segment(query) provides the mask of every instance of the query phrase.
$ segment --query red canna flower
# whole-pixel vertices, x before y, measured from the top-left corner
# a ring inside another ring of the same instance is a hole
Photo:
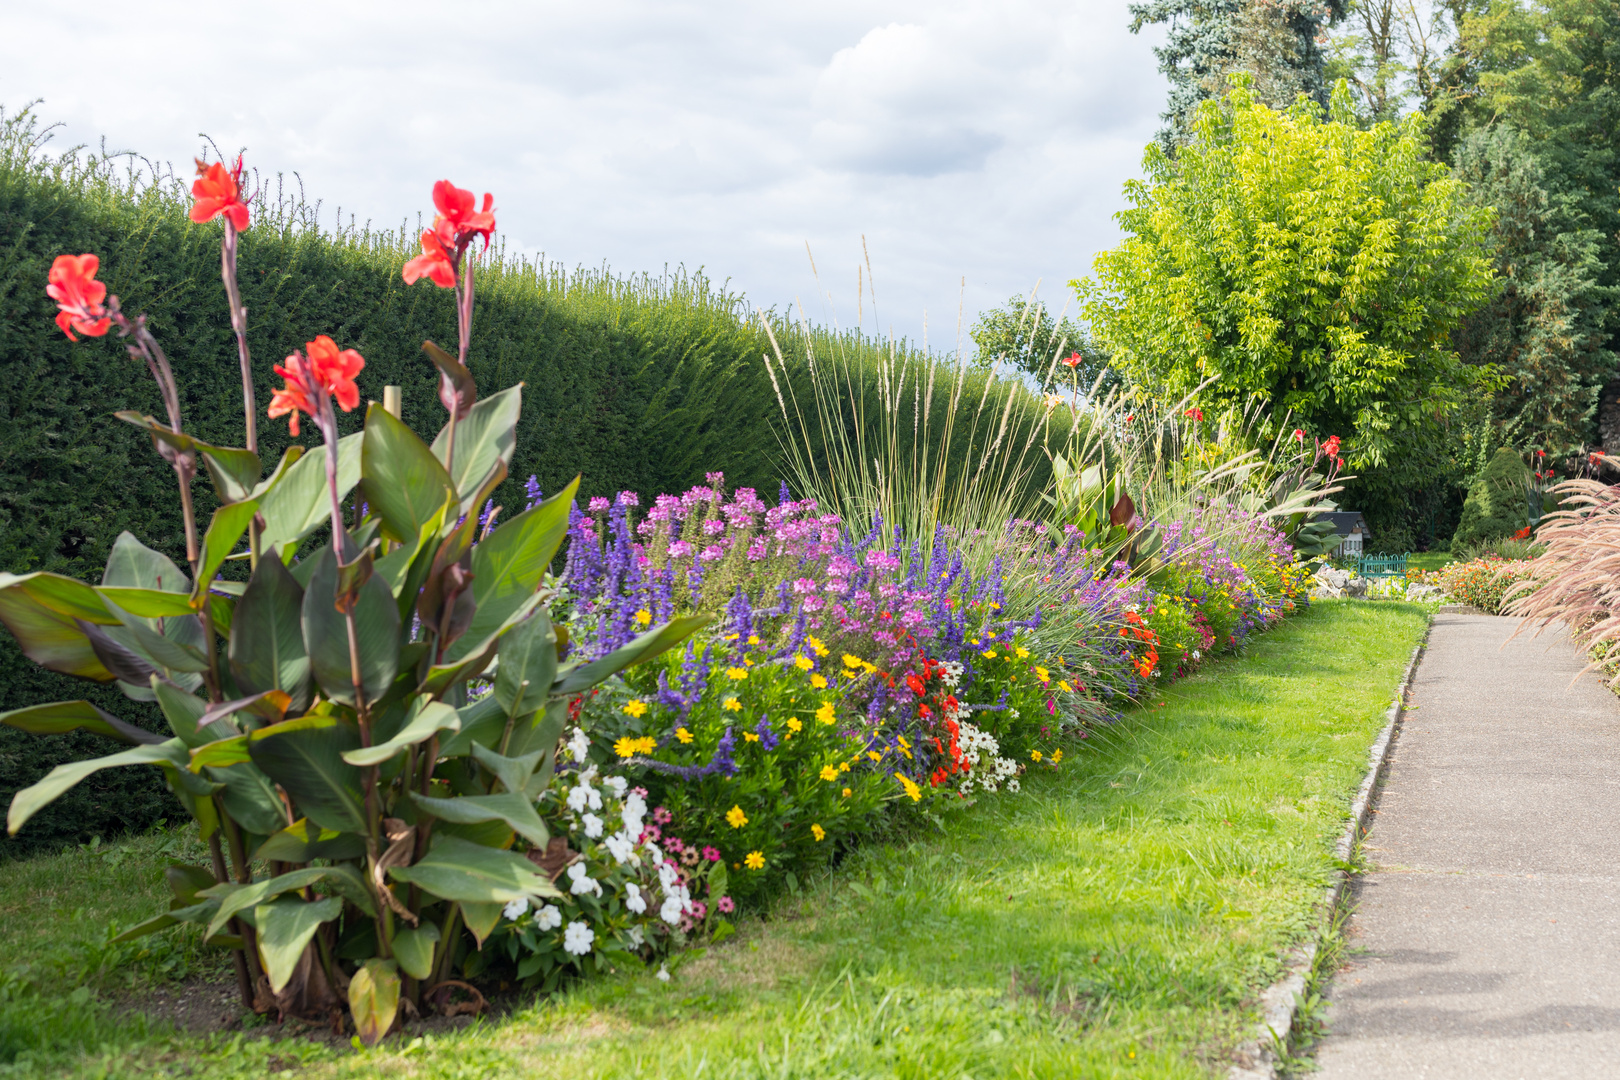
[[[89,336],[103,336],[109,331],[111,319],[105,314],[103,303],[107,291],[104,283],[95,280],[100,258],[93,253],[78,256],[62,255],[54,260],[48,275],[47,295],[56,301],[60,310],[55,320],[59,328],[73,341],[77,341],[74,330]]]
[[[366,366],[363,357],[354,349],[339,350],[332,338],[319,334],[316,339],[306,344],[306,353],[314,376],[345,412],[351,411],[359,404],[359,390],[353,378]]]
[[[291,436],[298,437],[300,433],[300,412],[315,416],[316,410],[310,387],[296,369],[275,364],[274,372],[285,380],[285,386],[274,391],[268,410],[268,416],[273,419],[290,413],[289,432]]]
[[[1186,411],[1186,416],[1193,419],[1196,422],[1203,422],[1203,412],[1201,408],[1194,407]]]
[[[455,267],[442,242],[433,230],[424,230],[421,236],[422,255],[408,261],[403,268],[404,283],[411,284],[425,276],[441,288],[453,288],[455,284]]]
[[[1306,432],[1302,429],[1295,429],[1292,435],[1294,441],[1302,443],[1305,437]]]
[[[365,362],[361,354],[352,349],[339,350],[332,338],[319,334],[316,339],[306,344],[305,354],[309,373],[315,384],[326,391],[346,413],[359,404],[359,392],[353,378],[363,369]],[[290,414],[289,431],[294,438],[300,434],[299,421],[300,412],[315,416],[317,409],[315,388],[304,377],[297,362],[297,354],[288,356],[286,365],[275,365],[274,372],[285,379],[285,385],[274,392],[268,411],[270,419]]]
[[[196,161],[198,179],[193,183],[192,192],[195,200],[189,218],[195,223],[206,223],[223,214],[238,232],[246,230],[249,224],[249,211],[245,201],[241,198],[241,184],[243,161],[240,154],[235,164],[229,171],[222,163],[206,164],[200,160]]]
[[[1077,367],[1083,360],[1082,354],[1077,350],[1070,356],[1062,360],[1062,363],[1071,368]]]
[[[475,197],[472,191],[458,188],[447,179],[434,183],[433,200],[438,213],[433,228],[447,244],[470,240],[473,235],[482,235],[487,248],[496,225],[492,210],[492,195],[485,192],[482,211],[475,211]]]
[[[1323,445],[1323,451],[1325,455],[1331,458],[1335,458],[1338,456],[1340,447],[1340,436],[1334,435],[1329,438]]]

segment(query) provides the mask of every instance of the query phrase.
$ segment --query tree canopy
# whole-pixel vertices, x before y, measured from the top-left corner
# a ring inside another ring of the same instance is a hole
[[[1422,116],[1359,127],[1346,85],[1337,84],[1328,113],[1306,98],[1278,111],[1257,102],[1240,77],[1225,99],[1200,104],[1190,138],[1173,157],[1150,145],[1144,160],[1145,179],[1126,185],[1127,209],[1116,215],[1128,236],[1119,247],[1096,256],[1094,277],[1072,281],[1097,343],[1132,384],[1149,393],[1185,394],[1213,375],[1218,380],[1204,392],[1211,402],[1242,406],[1257,395],[1270,403],[1274,425],[1288,421],[1316,433],[1345,435],[1352,468],[1381,464],[1411,434],[1443,424],[1465,398],[1494,386],[1492,369],[1462,363],[1449,340],[1456,325],[1490,295],[1493,271],[1486,240],[1492,212],[1474,203],[1447,167],[1430,160]]]

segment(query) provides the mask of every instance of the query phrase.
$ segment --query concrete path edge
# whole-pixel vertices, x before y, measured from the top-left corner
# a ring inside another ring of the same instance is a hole
[[[1287,1043],[1299,1003],[1304,996],[1319,944],[1314,937],[1287,949],[1283,955],[1283,975],[1259,995],[1261,1021],[1252,1038],[1238,1045],[1232,1054],[1236,1060],[1227,1073],[1227,1080],[1277,1080],[1275,1048]],[[1376,790],[1385,773],[1390,750],[1403,718],[1410,688],[1433,625],[1432,617],[1412,654],[1386,715],[1386,723],[1370,750],[1367,771],[1350,808],[1345,827],[1334,849],[1336,860],[1347,865],[1366,832]],[[1316,909],[1316,926],[1326,926],[1340,905],[1351,877],[1344,869],[1335,869]]]

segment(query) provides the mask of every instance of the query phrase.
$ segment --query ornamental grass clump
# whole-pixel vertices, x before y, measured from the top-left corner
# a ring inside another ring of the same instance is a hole
[[[432,191],[437,213],[403,275],[453,292],[460,334],[454,353],[423,343],[448,419],[430,446],[378,403],[367,408],[363,431],[339,440],[335,412],[358,408],[364,357],[323,334],[286,356],[267,416],[287,418],[293,436],[307,417],[320,437],[315,447],[292,446],[268,473],[258,455],[247,324],[235,278],[237,237],[252,218],[241,161],[199,166],[192,221],[223,219],[222,272],[243,373],[244,448],[206,443],[185,432],[174,370],[143,315],[130,318],[99,281],[96,254],[59,256],[46,284],[68,338],[119,336],[158,382],[166,419],[125,411],[116,418],[144,429],[179,481],[186,567],[123,533],[97,586],[50,573],[0,574],[0,617],[30,659],[54,671],[117,685],[129,698],[158,702],[172,734],[155,736],[81,700],[35,705],[0,715],[0,722],[41,735],[83,729],[131,746],[108,757],[63,765],[13,797],[6,824],[13,835],[32,815],[94,771],[124,765],[154,765],[198,824],[211,864],[170,867],[171,909],[123,932],[122,941],[184,923],[203,927],[206,945],[231,951],[244,1007],[342,1026],[374,1044],[405,1014],[456,1008],[449,999],[503,914],[532,952],[524,971],[554,985],[559,964],[581,970],[657,957],[691,914],[692,899],[643,829],[644,802],[621,780],[582,765],[553,793],[556,747],[581,693],[681,642],[707,620],[692,616],[646,625],[599,656],[571,653],[549,617],[549,565],[564,538],[577,481],[501,523],[497,507],[476,513],[508,473],[521,406],[521,384],[482,399],[468,363],[475,281],[468,248],[496,230],[491,201],[441,180]],[[189,487],[200,466],[207,471],[220,505],[204,528],[196,520]],[[495,669],[483,695],[469,701],[466,685]],[[220,577],[227,561],[245,562],[246,580]]]
[[[1570,479],[1552,489],[1564,508],[1543,518],[1534,538],[1546,547],[1540,557],[1521,564],[1519,579],[1506,591],[1506,612],[1542,629],[1561,623],[1578,643],[1590,651],[1593,664],[1607,671],[1620,670],[1620,588],[1616,584],[1620,561],[1620,489],[1587,479]],[[1620,685],[1620,676],[1614,676],[1610,685]],[[1605,458],[1604,463],[1614,465],[1613,458]]]

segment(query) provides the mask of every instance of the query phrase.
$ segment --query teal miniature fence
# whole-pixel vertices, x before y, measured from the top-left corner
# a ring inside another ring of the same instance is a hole
[[[1360,561],[1358,569],[1360,576],[1370,579],[1404,576],[1407,571],[1407,554],[1375,556],[1364,556]]]

